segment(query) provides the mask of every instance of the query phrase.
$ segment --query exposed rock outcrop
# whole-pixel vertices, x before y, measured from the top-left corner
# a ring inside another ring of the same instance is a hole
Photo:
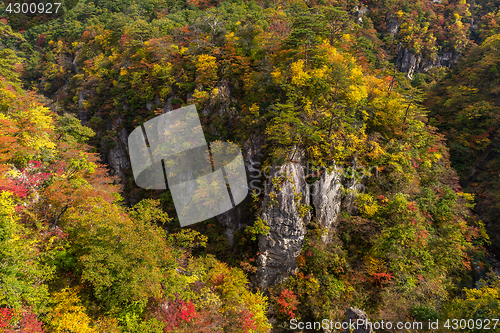
[[[352,326],[355,326],[356,328],[352,330],[350,329],[344,330],[343,333],[373,333],[373,328],[369,325],[365,325],[369,320],[365,312],[356,308],[349,307],[346,312],[346,320],[347,324],[356,323],[356,324]]]
[[[323,242],[329,242],[336,231],[338,225],[337,220],[341,211],[345,211],[351,214],[357,214],[356,210],[355,199],[357,194],[364,192],[364,186],[367,176],[365,171],[363,175],[356,176],[353,171],[347,173],[347,169],[337,168],[329,171],[325,169],[318,180],[313,183],[311,189],[311,200],[316,220],[319,226],[326,229],[328,233],[322,237]],[[353,170],[357,169],[357,162],[353,159],[352,164]]]
[[[342,185],[343,183],[345,193],[343,195],[342,201],[342,205],[341,209],[351,214],[357,214],[357,209],[355,205],[355,199],[358,193],[364,192],[364,187],[363,183],[366,181],[365,177],[359,179],[354,177],[348,178],[345,175],[342,180]]]
[[[111,175],[118,176],[122,184],[125,184],[126,180],[125,172],[130,168],[130,164],[128,152],[128,139],[129,133],[125,127],[122,118],[119,117],[106,124],[106,129],[117,133],[113,140],[113,146],[102,152],[104,161],[109,165]],[[172,102],[173,97],[168,99],[163,107],[163,114],[172,110]],[[161,104],[161,102],[158,97],[152,102],[148,102],[145,107],[149,110],[151,110],[153,106]],[[79,115],[83,124],[87,114],[83,108]],[[129,110],[130,108],[127,104],[123,103],[123,110]],[[105,132],[102,130],[96,134],[101,137]],[[83,96],[80,92],[80,104],[83,104]]]
[[[322,237],[324,242],[328,242],[338,225],[336,222],[337,221],[337,217],[341,210],[342,188],[342,177],[340,173],[334,171],[329,173],[325,170],[319,179],[313,183],[311,195],[312,201],[312,205],[314,208],[317,222],[320,227],[327,229],[328,233]]]
[[[106,156],[107,157],[107,161],[111,169],[111,174],[119,177],[123,185],[126,181],[125,174],[125,170],[130,168],[130,164],[128,154],[128,137],[129,133],[127,131],[122,125],[122,118],[118,118],[112,122],[111,129],[117,133],[117,138],[114,139],[114,147],[110,148]]]
[[[364,191],[364,185],[367,175],[356,175],[354,170],[359,169],[355,159],[351,162],[352,173],[347,174],[345,169],[323,170],[320,177],[311,185],[306,183],[304,168],[299,162],[303,159],[302,153],[297,151],[297,160],[287,163],[280,168],[273,167],[271,170],[262,205],[261,217],[270,228],[269,234],[259,236],[259,250],[257,278],[260,286],[266,288],[273,284],[283,282],[288,276],[296,271],[297,267],[295,260],[301,252],[306,232],[305,226],[312,220],[311,212],[304,208],[306,204],[312,206],[316,221],[320,227],[325,228],[329,232],[322,237],[324,243],[330,242],[338,226],[338,216],[342,210],[353,214],[357,213],[355,198],[357,194]]]
[[[146,104],[146,108],[149,112],[154,107],[152,106],[157,106],[161,104],[161,101],[158,96],[155,96],[155,100],[153,101],[147,102]]]
[[[83,90],[80,89],[78,92],[78,116],[83,126],[84,125],[88,122],[88,115],[87,111],[84,106],[85,97],[84,94]]]
[[[168,98],[164,106],[163,107],[162,112],[165,113],[169,112],[173,110],[172,103],[172,99],[173,101],[174,97],[169,97],[171,98]]]
[[[278,169],[274,166],[270,172],[269,182],[266,189],[261,218],[266,221],[270,229],[269,234],[259,236],[259,249],[257,278],[260,286],[266,288],[273,284],[282,282],[297,270],[296,258],[300,255],[304,241],[304,237],[306,233],[305,225],[309,222],[310,215],[300,213],[300,205],[309,205],[309,186],[305,181],[303,166],[297,163],[290,162]]]
[[[356,5],[355,10],[357,12],[358,18],[358,22],[361,23],[363,22],[363,18],[369,11],[368,7],[362,4],[360,5],[362,6],[358,7]]]
[[[398,33],[400,26],[400,24],[396,18],[391,17],[388,22],[387,25],[387,29],[389,34],[395,35]]]
[[[408,78],[412,78],[414,73],[418,68],[419,65],[421,61],[421,57],[420,56],[416,56],[407,49],[405,48],[400,48],[398,56],[397,66],[400,71],[406,73]]]
[[[422,56],[417,56],[412,53],[407,48],[400,47],[399,50],[397,64],[397,68],[402,72],[407,73],[407,77],[411,79],[416,72],[425,72],[435,67],[438,68],[442,67],[446,67],[450,68],[455,65],[458,61],[459,55],[452,52],[447,52],[437,57],[433,60],[423,59]]]
[[[217,219],[220,224],[225,227],[226,238],[229,245],[233,245],[233,236],[235,231],[239,231],[250,224],[250,218],[247,205],[249,199],[250,201],[253,187],[260,187],[260,166],[264,156],[262,146],[264,142],[264,139],[260,137],[255,138],[250,140],[244,145],[243,150],[244,161],[247,177],[247,182],[249,190],[249,194],[245,200],[237,206],[226,212],[217,216]]]

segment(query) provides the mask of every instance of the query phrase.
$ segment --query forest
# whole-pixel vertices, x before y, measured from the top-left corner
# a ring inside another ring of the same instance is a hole
[[[358,310],[372,322],[423,322],[423,329],[374,329],[379,332],[500,332],[500,57],[500,0],[63,0],[57,15],[16,12],[15,0],[0,0],[0,333],[138,333],[227,332],[242,333],[317,332],[350,332],[327,327],[298,329],[290,323],[331,321],[341,323]],[[241,148],[250,193],[241,204],[213,218],[182,228],[171,191],[142,188],[136,184],[129,155],[128,136],[147,121],[189,105],[196,105],[206,142],[230,142]],[[32,0],[43,9],[52,1]]]

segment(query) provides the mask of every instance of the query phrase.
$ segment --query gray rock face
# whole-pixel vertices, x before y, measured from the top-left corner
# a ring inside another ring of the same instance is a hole
[[[416,56],[407,49],[400,47],[398,55],[397,68],[402,72],[407,73],[407,77],[411,79],[414,73],[419,72],[425,72],[435,67],[437,68],[446,67],[450,68],[455,65],[458,61],[459,55],[452,52],[448,52],[436,57],[436,59],[432,60],[424,59],[420,56]]]
[[[217,216],[217,219],[220,224],[225,227],[226,240],[231,247],[233,244],[234,236],[234,232],[242,229],[250,224],[249,217],[247,210],[246,203],[251,197],[253,187],[260,187],[260,166],[264,156],[262,146],[264,142],[264,138],[258,137],[248,141],[244,146],[243,149],[244,162],[247,176],[247,183],[249,187],[249,195],[243,202],[226,212]]]
[[[217,219],[220,224],[225,227],[225,232],[227,244],[230,246],[232,246],[234,242],[234,232],[239,230],[243,228],[243,227],[247,225],[243,222],[247,220],[247,217],[244,210],[239,205],[217,216]]]
[[[361,7],[356,6],[354,9],[357,13],[358,17],[358,22],[361,23],[363,22],[363,18],[369,11],[368,7],[362,4]]]
[[[343,333],[373,333],[373,328],[369,325],[365,325],[369,320],[365,312],[356,308],[349,307],[346,312],[346,320],[347,324],[354,323],[356,328],[353,330],[348,329],[343,331]]]
[[[164,106],[163,107],[162,112],[165,113],[172,111],[173,107],[172,109],[172,101],[174,97],[169,97],[171,98],[168,98]]]
[[[343,184],[346,192],[342,200],[342,204],[341,209],[351,214],[356,214],[355,197],[356,199],[357,194],[364,192],[364,187],[363,183],[367,179],[343,178]]]
[[[329,173],[325,170],[320,179],[313,183],[311,196],[312,200],[312,204],[315,210],[316,220],[320,227],[327,229],[328,233],[322,237],[323,242],[328,242],[338,225],[336,222],[337,221],[337,217],[341,210],[342,189],[341,178],[341,174],[334,172]]]
[[[130,165],[128,157],[128,137],[129,133],[127,131],[122,125],[122,120],[123,119],[119,118],[112,122],[112,130],[117,132],[118,136],[115,140],[115,147],[109,149],[107,156],[107,161],[111,169],[111,174],[119,177],[122,183],[125,183],[126,179],[125,178],[124,170],[129,169]]]
[[[414,73],[417,69],[421,61],[421,57],[419,55],[418,57],[411,53],[408,49],[404,48],[405,49],[401,48],[398,55],[398,60],[397,65],[400,71],[406,73],[408,78],[412,78],[412,77]]]
[[[311,220],[311,212],[300,211],[300,206],[312,204],[318,225],[327,229],[328,233],[322,237],[323,242],[330,242],[338,226],[338,216],[342,210],[356,214],[355,195],[365,190],[362,182],[366,181],[366,176],[359,177],[352,174],[345,174],[340,168],[330,171],[324,170],[319,179],[314,182],[311,187],[306,183],[304,169],[300,162],[301,153],[297,152],[299,157],[296,161],[285,164],[279,169],[272,167],[262,206],[261,218],[266,221],[270,229],[269,235],[260,235],[259,240],[259,250],[257,278],[260,286],[266,288],[274,284],[283,282],[288,276],[296,271],[297,265],[295,260],[301,252],[306,232],[305,227]],[[357,169],[357,163],[355,159],[352,162],[353,170]],[[271,179],[279,179],[278,183],[273,184]]]
[[[394,35],[398,33],[400,26],[400,25],[397,19],[395,18],[391,18],[387,25],[388,33]]]
[[[150,110],[152,109],[154,105],[160,105],[161,103],[161,101],[158,96],[155,96],[155,100],[154,101],[150,101],[146,103],[146,107],[148,111],[152,111]]]
[[[270,229],[269,235],[259,235],[259,249],[257,278],[260,286],[266,288],[273,284],[283,282],[287,276],[296,272],[297,268],[296,258],[300,255],[306,233],[305,224],[309,222],[308,214],[301,218],[298,207],[303,204],[309,205],[309,187],[305,180],[303,167],[297,163],[287,163],[279,169],[273,167],[270,172],[269,183],[266,187],[266,190],[261,218],[266,221]],[[273,185],[272,180],[276,178],[280,179],[279,184]],[[301,197],[296,194],[301,193]]]
[[[130,169],[130,164],[128,152],[128,138],[129,134],[123,125],[123,119],[119,117],[106,124],[106,128],[109,130],[116,131],[117,136],[114,140],[114,148],[109,148],[107,152],[103,152],[103,155],[110,168],[110,173],[119,177],[122,184],[126,183],[125,170]],[[172,109],[171,101],[173,97],[168,99],[163,108],[164,113],[171,111]],[[156,101],[147,103],[146,107],[150,110],[154,104],[159,105],[160,101],[157,96],[155,100]],[[83,120],[87,113],[80,113],[80,119],[84,124]],[[131,108],[127,105],[123,104],[124,110],[128,110]],[[80,96],[81,100],[83,101],[83,95]],[[102,133],[97,133],[98,135],[102,135]]]

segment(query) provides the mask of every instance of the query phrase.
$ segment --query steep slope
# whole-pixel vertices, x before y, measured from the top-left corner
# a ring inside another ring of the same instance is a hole
[[[481,217],[492,232],[493,239],[492,244],[499,252],[497,247],[500,234],[500,228],[498,224],[500,195],[499,197],[500,181],[498,171],[500,159],[500,143],[498,129],[500,118],[499,86],[500,80],[500,59],[498,51],[500,44],[500,35],[494,34],[489,37],[479,46],[471,50],[452,72],[450,72],[429,96],[427,103],[431,111],[433,122],[446,133],[450,148],[451,158],[454,167],[460,172],[462,184],[466,190],[475,194],[477,204],[475,210]]]
[[[206,246],[206,237],[193,230],[183,230],[179,233],[166,233],[162,227],[171,220],[156,200],[144,199],[132,207],[125,207],[122,197],[107,170],[85,143],[96,134],[70,114],[57,115],[46,106],[43,97],[20,88],[16,71],[17,63],[13,61],[0,68],[0,278],[2,292],[0,296],[0,329],[4,332],[161,332],[174,330],[178,332],[269,332],[270,326],[266,317],[267,299],[262,294],[249,292],[247,278],[241,269],[232,268],[209,255],[193,255],[193,249]],[[1,22],[0,30],[5,38],[20,38]],[[12,55],[9,60],[15,59],[15,51],[0,45],[0,53]]]
[[[201,320],[210,302],[220,305],[219,310],[205,314],[225,331],[266,331],[269,326],[264,314],[267,294],[271,304],[267,313],[276,331],[287,330],[290,318],[342,320],[347,305],[365,309],[371,319],[398,320],[438,318],[464,287],[473,287],[473,268],[487,265],[483,246],[488,239],[482,224],[471,215],[472,197],[460,189],[455,171],[451,168],[443,136],[428,124],[421,93],[387,61],[387,56],[397,54],[395,41],[380,42],[368,13],[360,18],[362,8],[350,3],[311,4],[307,2],[268,3],[251,1],[226,1],[219,3],[196,1],[154,1],[137,4],[81,1],[65,18],[23,33],[28,42],[11,44],[26,57],[21,70],[26,88],[35,88],[53,100],[55,112],[69,112],[98,134],[87,141],[120,179],[127,205],[135,208],[124,209],[112,201],[92,210],[85,202],[71,210],[58,202],[59,215],[74,239],[72,250],[78,257],[82,283],[92,285],[85,301],[101,306],[123,322],[133,317],[140,326],[150,321],[177,322],[187,331],[211,326]],[[151,118],[188,104],[196,104],[207,140],[230,140],[242,146],[253,193],[242,206],[214,219],[181,231],[178,221],[156,221],[152,216],[176,215],[169,191],[147,191],[136,187],[129,168],[126,139],[130,132]],[[446,27],[459,30],[457,39],[444,32],[443,45],[432,42],[423,49],[462,50],[464,27],[452,11],[438,5],[450,21]],[[121,247],[117,238],[97,238],[88,225],[98,220],[120,235],[138,226],[137,234]],[[422,32],[425,28],[427,11],[414,13],[403,8],[406,2],[396,2],[389,10],[401,9],[409,32],[409,17],[422,18]],[[409,35],[405,48],[417,48],[421,35]],[[114,245],[123,250],[117,258],[105,260]],[[142,244],[143,256],[132,257],[134,242]],[[100,268],[111,263],[119,265],[118,273],[110,266],[110,275]],[[246,277],[236,265],[248,273],[254,293],[249,292]],[[135,284],[131,291],[123,287],[130,278]],[[153,244],[140,243],[141,231]],[[456,2],[457,11],[466,11],[464,2]],[[157,200],[143,208],[143,198]],[[149,260],[147,265],[133,265],[142,258]],[[206,249],[191,249],[206,240]],[[194,320],[191,302],[200,315]],[[207,253],[227,262],[231,269]],[[153,272],[144,283],[138,276],[148,275]],[[151,290],[141,290],[140,284],[147,284]],[[188,254],[201,255],[189,261]],[[170,313],[165,306],[180,310]],[[167,293],[157,298],[160,289]],[[224,241],[226,234],[232,248]]]

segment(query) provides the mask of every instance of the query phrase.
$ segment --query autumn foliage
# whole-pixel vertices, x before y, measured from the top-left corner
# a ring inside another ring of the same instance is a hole
[[[35,332],[217,332],[258,333],[287,331],[290,319],[313,320],[328,318],[342,322],[346,306],[365,308],[370,318],[402,321],[443,316],[498,317],[498,281],[493,277],[477,282],[491,266],[486,249],[490,242],[482,217],[493,231],[499,206],[498,158],[500,17],[497,1],[424,0],[342,1],[196,0],[94,1],[81,0],[68,16],[17,34],[0,17],[0,282],[0,330]],[[271,226],[261,219],[262,195],[255,194],[252,202],[238,207],[238,231],[226,229],[214,219],[188,228],[179,227],[170,193],[137,188],[127,158],[127,135],[155,116],[191,104],[196,104],[207,141],[223,140],[239,143],[246,158],[260,158],[251,173],[261,172],[259,183],[263,192],[266,167],[294,163],[328,167],[308,175],[306,181],[311,186],[327,173],[337,172],[341,185],[327,201],[332,231],[324,229],[318,219],[319,210],[304,204],[299,207],[301,217],[312,216],[304,225],[303,249],[296,259],[297,269],[267,290],[259,290],[257,279],[259,238],[270,233]],[[412,69],[402,73],[405,63],[412,63]]]
[[[282,315],[291,319],[295,319],[295,314],[293,311],[297,310],[297,307],[299,303],[297,300],[297,297],[294,293],[294,292],[288,289],[284,289],[281,293],[277,301],[280,307],[280,311]]]

